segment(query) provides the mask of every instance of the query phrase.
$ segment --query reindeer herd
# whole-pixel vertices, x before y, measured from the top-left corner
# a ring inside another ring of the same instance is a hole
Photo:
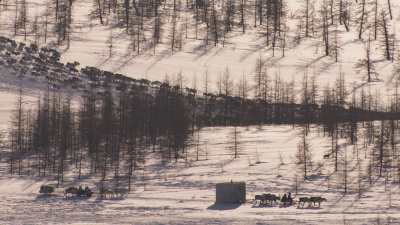
[[[65,199],[76,198],[89,198],[93,196],[94,192],[88,187],[83,188],[81,186],[77,187],[70,187],[66,188],[63,192],[64,196]],[[117,188],[112,190],[106,188],[102,188],[99,192],[98,197],[102,199],[109,199],[124,198],[128,193],[129,192],[125,189]],[[56,189],[54,186],[48,185],[42,185],[40,188],[39,193],[44,196],[49,196],[53,195]]]
[[[263,194],[261,195],[255,195],[254,205],[257,206],[261,207],[262,206],[273,206],[277,204],[277,201],[280,201],[280,198],[277,196],[273,194]]]
[[[307,203],[307,208],[321,207],[321,203],[327,201],[327,199],[319,196],[309,197],[300,197],[297,202],[291,197],[291,193],[285,194],[281,197],[277,195],[268,193],[268,194],[255,195],[253,202],[253,206],[258,207],[272,207],[276,206],[283,207],[289,207],[294,205],[297,203],[298,208],[304,208]],[[69,187],[64,190],[64,199],[75,198],[90,198],[95,193],[88,187],[82,188],[81,186],[77,187]],[[124,198],[128,193],[127,189],[123,189],[117,188],[112,190],[104,188],[101,188],[98,196],[102,199],[109,199]],[[52,195],[55,191],[55,187],[50,185],[42,185],[40,188],[39,193],[46,196]]]
[[[318,204],[318,208],[320,208],[322,202],[328,201],[326,200],[328,199],[319,196],[317,197],[301,197],[299,198],[298,207],[300,208],[304,208],[304,206],[307,202],[308,203],[308,207],[316,207],[316,204]]]
[[[253,202],[253,206],[258,207],[272,207],[276,206],[283,207],[288,207],[296,204],[296,201],[292,198],[290,192],[288,195],[284,194],[283,197],[277,196],[278,195],[268,193],[268,194],[255,195],[254,201]],[[319,196],[316,196],[312,197],[300,197],[297,202],[298,209],[299,208],[303,208],[307,205],[307,208],[315,208],[315,207],[319,208],[321,207],[321,203],[327,201],[327,199]]]

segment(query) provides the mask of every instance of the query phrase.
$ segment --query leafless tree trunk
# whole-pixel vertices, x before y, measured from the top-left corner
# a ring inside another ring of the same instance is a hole
[[[362,35],[364,31],[364,26],[366,22],[365,19],[366,21],[366,0],[362,0],[362,6],[360,22],[359,27],[359,34],[358,36],[360,40],[362,39]]]

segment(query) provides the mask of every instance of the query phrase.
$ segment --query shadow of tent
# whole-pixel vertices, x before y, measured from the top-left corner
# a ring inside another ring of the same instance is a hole
[[[239,208],[241,204],[220,204],[214,203],[214,204],[208,207],[207,209],[210,210],[233,210]]]
[[[59,200],[58,196],[49,194],[41,194],[37,195],[33,201],[38,202],[38,201],[49,202],[53,202],[57,200],[58,198]]]

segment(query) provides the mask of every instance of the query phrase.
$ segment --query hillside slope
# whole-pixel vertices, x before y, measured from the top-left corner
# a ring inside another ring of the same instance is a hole
[[[219,76],[228,69],[234,80],[238,82],[244,75],[249,82],[253,83],[256,60],[261,57],[265,61],[268,73],[271,79],[276,76],[280,76],[284,80],[296,80],[299,89],[303,76],[306,72],[311,76],[315,75],[321,89],[328,83],[332,85],[340,73],[344,73],[346,81],[349,87],[359,87],[364,85],[366,81],[366,71],[357,66],[365,57],[366,40],[373,30],[364,32],[362,41],[358,39],[359,25],[359,10],[361,2],[356,3],[351,0],[349,8],[352,13],[349,33],[342,24],[338,28],[339,63],[335,63],[334,56],[324,57],[321,32],[317,32],[314,37],[304,39],[297,45],[295,40],[298,36],[298,24],[301,18],[302,3],[298,1],[286,1],[287,7],[287,32],[285,57],[282,57],[282,46],[277,46],[274,58],[271,47],[266,45],[265,33],[265,26],[254,27],[253,1],[247,1],[245,18],[246,26],[246,34],[241,33],[241,27],[236,23],[240,16],[237,11],[234,15],[235,25],[230,32],[225,35],[224,45],[220,42],[216,45],[210,39],[209,46],[204,46],[204,26],[200,26],[196,39],[193,12],[186,7],[186,3],[182,2],[178,17],[179,34],[183,37],[182,48],[171,52],[171,21],[172,1],[167,1],[161,6],[162,34],[161,43],[154,48],[150,47],[151,37],[151,18],[145,25],[150,27],[144,29],[139,53],[132,49],[131,37],[126,32],[123,27],[115,27],[112,14],[104,16],[104,25],[101,25],[96,15],[96,3],[89,0],[75,1],[72,8],[71,40],[69,46],[64,42],[59,48],[63,50],[62,61],[67,62],[78,60],[82,66],[95,66],[103,69],[128,75],[137,78],[147,78],[153,80],[163,80],[166,76],[174,80],[180,73],[184,76],[186,84],[190,86],[196,83],[197,87],[202,87],[204,75],[207,71],[214,90]],[[393,62],[385,60],[383,47],[381,41],[383,32],[379,32],[377,41],[372,41],[372,58],[377,75],[373,79],[377,81],[371,84],[385,96],[393,87],[394,81],[397,74],[393,72],[398,63],[397,59]],[[389,33],[398,36],[399,30],[395,23],[399,20],[400,3],[396,1],[391,1],[393,20],[387,20]],[[34,10],[28,12],[32,19],[36,15],[41,16],[47,4],[39,1],[32,1]],[[12,19],[7,19],[5,24],[1,26],[1,35],[13,36]],[[314,1],[315,25],[318,30],[321,22],[319,12],[322,1]],[[373,1],[367,1],[367,19],[369,24],[373,24]],[[378,0],[378,16],[383,9],[388,14],[387,0]],[[14,7],[10,6],[1,14],[1,18],[11,18]],[[335,27],[331,25],[330,30],[332,39]],[[223,20],[223,15],[218,15],[219,20]],[[38,43],[44,44],[41,38]],[[21,40],[23,35],[17,35]],[[217,8],[221,2],[217,1]],[[235,1],[236,7],[240,4]]]

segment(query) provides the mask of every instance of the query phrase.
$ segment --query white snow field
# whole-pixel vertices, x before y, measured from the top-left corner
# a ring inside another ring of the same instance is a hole
[[[358,197],[358,171],[355,167],[356,150],[351,146],[345,146],[341,140],[341,148],[346,148],[349,165],[349,192],[344,196],[342,179],[333,172],[333,159],[324,159],[323,155],[330,149],[330,139],[322,137],[315,127],[308,139],[312,150],[314,166],[309,181],[302,181],[302,172],[294,162],[301,129],[288,126],[240,127],[240,151],[239,158],[233,159],[232,152],[229,148],[231,128],[207,128],[201,131],[200,139],[203,144],[200,148],[200,161],[195,161],[195,146],[190,149],[188,159],[162,166],[160,160],[148,155],[145,169],[136,172],[133,191],[126,198],[111,200],[99,200],[96,195],[90,199],[64,199],[61,187],[54,196],[42,197],[38,195],[40,184],[55,182],[51,180],[28,177],[8,177],[5,161],[1,161],[0,192],[0,224],[139,224],[330,224],[400,224],[400,192],[398,184],[385,184],[384,179],[374,181],[370,185],[365,178],[366,170],[362,169],[362,190],[361,198]],[[278,206],[270,207],[255,207],[252,203],[255,194],[268,193],[282,194],[291,191],[295,196],[295,200],[302,196],[321,196],[328,199],[320,208],[299,208],[295,206],[284,208]],[[215,183],[228,181],[246,181],[248,203],[241,205],[214,205],[215,197]],[[79,181],[70,175],[63,187],[79,184],[93,186],[95,181],[88,175]],[[298,195],[295,194],[296,176],[298,180]],[[364,159],[364,151],[359,151],[359,158]]]
[[[40,185],[56,182],[51,178],[43,178],[8,176],[6,159],[0,153],[0,224],[73,224],[77,225],[100,224],[233,224],[241,225],[264,224],[327,224],[400,224],[400,185],[380,179],[368,183],[366,169],[369,153],[352,146],[346,146],[341,139],[341,149],[348,153],[349,182],[348,193],[343,193],[343,177],[333,171],[333,158],[327,159],[323,157],[331,148],[330,138],[322,135],[317,128],[313,128],[309,140],[313,155],[313,170],[309,180],[303,182],[301,169],[294,161],[300,137],[301,127],[281,126],[253,126],[240,128],[240,158],[234,159],[228,147],[231,143],[231,127],[216,127],[203,129],[200,134],[200,161],[195,160],[196,146],[191,147],[187,162],[183,160],[163,166],[157,156],[149,155],[146,160],[146,167],[135,174],[134,190],[125,198],[112,200],[99,200],[96,195],[89,200],[64,199],[62,189],[58,189],[54,196],[42,197],[38,195]],[[214,84],[227,67],[236,81],[247,73],[249,81],[254,74],[254,65],[260,56],[268,60],[270,77],[280,74],[282,79],[300,81],[308,67],[309,75],[316,75],[321,88],[334,82],[341,70],[345,75],[346,83],[350,86],[359,86],[365,83],[365,74],[356,70],[356,65],[365,55],[363,43],[357,39],[356,23],[347,34],[341,26],[340,40],[341,46],[340,63],[335,63],[332,57],[324,57],[319,39],[309,39],[296,46],[289,41],[285,57],[281,59],[279,49],[276,56],[272,57],[271,49],[265,46],[265,40],[257,34],[248,18],[248,30],[244,35],[239,31],[232,33],[225,46],[202,48],[203,42],[194,39],[194,30],[189,30],[181,52],[170,53],[168,41],[157,47],[155,53],[151,49],[137,56],[129,48],[129,38],[122,29],[113,31],[114,41],[113,57],[109,57],[107,43],[110,32],[109,26],[100,26],[98,20],[89,18],[94,0],[80,0],[74,2],[71,46],[61,46],[63,62],[78,61],[84,66],[94,66],[140,79],[144,77],[153,80],[162,80],[167,76],[172,78],[181,72],[189,86],[195,76],[199,87],[204,74],[207,70]],[[320,208],[274,207],[254,207],[251,201],[256,194],[267,193],[282,194],[291,191],[297,199],[302,196],[321,196],[327,199]],[[215,205],[215,183],[232,181],[246,181],[248,203],[238,206],[225,206]],[[385,94],[392,89],[396,75],[392,73],[399,59],[392,62],[384,60],[377,43],[373,43],[373,59],[381,81],[369,84]],[[0,80],[0,130],[8,126],[18,91],[8,81]],[[13,11],[11,5],[9,11],[0,15],[0,35],[8,36],[23,41],[21,36],[13,37],[11,18]],[[86,175],[81,181],[70,174],[62,186],[83,185],[95,186],[96,180]],[[47,0],[28,0],[30,16],[41,15]],[[394,18],[391,25],[399,37],[399,26],[395,26],[400,19],[400,1],[392,0]],[[290,10],[289,14],[294,14],[299,7],[299,1],[287,0]],[[296,23],[289,20],[289,39],[294,37]],[[168,18],[164,18],[166,39],[168,35]],[[36,93],[29,93],[25,100],[29,103]],[[357,156],[361,158],[362,164],[358,171]],[[379,0],[379,4],[385,8],[387,0]],[[360,179],[363,193],[358,193]],[[295,194],[296,179],[298,184],[298,195]]]

